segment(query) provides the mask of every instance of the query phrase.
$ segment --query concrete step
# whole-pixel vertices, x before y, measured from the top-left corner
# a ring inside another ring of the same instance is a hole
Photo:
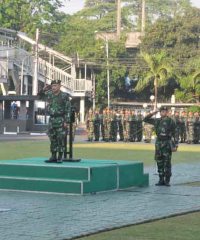
[[[149,175],[143,173],[143,162],[131,161],[95,160],[83,160],[80,162],[65,162],[61,164],[53,163],[45,163],[43,158],[32,158],[30,159],[6,160],[0,160],[0,189],[6,189],[32,191],[49,192],[71,194],[83,194],[117,190],[138,186],[147,186],[149,183]]]

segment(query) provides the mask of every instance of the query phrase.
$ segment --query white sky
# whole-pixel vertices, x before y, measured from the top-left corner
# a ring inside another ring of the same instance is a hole
[[[61,10],[66,13],[71,14],[72,14],[82,9],[84,5],[84,0],[62,0],[63,2],[64,7]],[[190,0],[193,5],[194,6],[200,8],[200,0]]]

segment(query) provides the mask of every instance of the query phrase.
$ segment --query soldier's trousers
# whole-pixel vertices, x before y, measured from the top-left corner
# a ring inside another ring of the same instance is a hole
[[[50,151],[53,152],[64,152],[65,150],[65,129],[64,129],[61,127],[57,128],[50,128],[48,131],[48,136],[50,140]]]
[[[172,154],[171,147],[171,140],[167,140],[159,141],[161,140],[156,140],[155,147],[155,159],[157,163],[158,170],[159,176],[164,177],[170,177],[171,175],[171,158]]]

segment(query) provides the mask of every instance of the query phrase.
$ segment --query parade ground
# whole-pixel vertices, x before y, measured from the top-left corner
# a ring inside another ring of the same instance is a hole
[[[75,157],[86,159],[133,160],[138,160],[144,162],[145,169],[145,173],[149,173],[149,186],[145,187],[137,187],[116,191],[106,192],[98,194],[88,194],[81,196],[58,194],[48,194],[32,192],[0,190],[0,212],[2,220],[0,224],[0,239],[5,240],[25,240],[29,239],[34,240],[55,240],[74,239],[97,233],[102,231],[107,233],[83,238],[85,239],[138,239],[142,240],[159,239],[169,239],[169,235],[163,230],[159,228],[158,220],[163,219],[162,221],[172,221],[174,229],[171,224],[170,230],[176,234],[176,227],[178,230],[180,222],[171,217],[182,215],[189,213],[197,214],[200,210],[200,145],[193,145],[181,144],[178,152],[173,155],[171,187],[161,186],[154,186],[158,179],[155,163],[153,160],[154,154],[154,144],[136,143],[124,143],[120,142],[114,143],[88,143],[85,136],[77,136],[75,140],[74,149]],[[18,159],[25,157],[49,157],[49,144],[47,136],[32,136],[28,135],[14,136],[10,136],[0,135],[0,160]],[[173,239],[199,239],[200,230],[196,225],[192,223],[190,215],[186,215],[187,227],[181,236],[175,235]],[[149,224],[155,224],[158,223],[153,235],[148,228]],[[139,227],[146,226],[139,235],[139,230],[130,230],[134,225],[138,225]],[[118,230],[106,232],[113,229],[118,229]]]

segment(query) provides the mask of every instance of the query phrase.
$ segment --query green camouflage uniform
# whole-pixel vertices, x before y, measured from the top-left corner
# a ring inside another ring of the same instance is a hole
[[[144,122],[154,125],[157,137],[155,145],[155,159],[157,163],[158,171],[160,179],[166,179],[168,182],[171,176],[171,163],[172,149],[172,145],[178,144],[175,140],[175,123],[170,117],[158,118],[150,118],[152,117],[151,113],[150,115],[148,115],[144,118]]]
[[[104,141],[108,142],[109,141],[110,133],[110,115],[108,111],[103,115],[103,122],[104,136]]]
[[[99,141],[100,135],[100,116],[98,111],[96,111],[94,115],[94,135],[95,141]]]
[[[186,118],[185,113],[183,113],[180,118],[180,141],[181,143],[185,143],[186,139],[186,126],[187,116]]]
[[[196,114],[195,114],[194,129],[194,142],[195,144],[199,143],[200,137],[200,118],[198,113]]]
[[[130,125],[129,129],[130,127],[129,132],[129,139],[131,142],[135,142],[137,138],[137,121],[134,111],[131,111],[130,117],[129,120],[129,125]]]
[[[194,139],[194,126],[195,120],[192,114],[190,114],[187,119],[186,127],[187,135],[187,143],[189,144],[193,143]]]
[[[94,115],[92,111],[89,111],[89,112],[86,123],[87,130],[88,136],[88,141],[93,141],[94,133]]]
[[[177,111],[173,117],[173,119],[176,125],[175,130],[175,137],[177,142],[179,142],[180,133],[181,125],[182,124],[180,119],[179,114]]]
[[[136,124],[137,126],[137,131],[136,129],[137,135],[137,141],[140,142],[141,142],[143,135],[143,121],[142,123],[143,117],[141,113],[138,113],[136,118],[137,122]]]
[[[56,153],[56,152],[60,153],[64,153],[65,149],[65,138],[66,130],[63,125],[65,123],[70,123],[71,108],[71,104],[69,100],[69,96],[68,94],[61,91],[58,95],[54,95],[51,91],[47,91],[41,90],[38,94],[40,99],[45,100],[47,101],[48,105],[48,112],[50,116],[49,121],[48,132],[48,136],[50,140],[50,150],[52,153]]]
[[[122,117],[123,131],[124,141],[127,142],[129,141],[130,123],[129,121],[130,119],[130,113],[127,111],[125,111],[125,113]]]
[[[110,114],[110,121],[111,121],[110,125],[111,123],[110,128],[110,140],[114,142],[118,141],[117,140],[117,116],[115,111],[112,111]]]

